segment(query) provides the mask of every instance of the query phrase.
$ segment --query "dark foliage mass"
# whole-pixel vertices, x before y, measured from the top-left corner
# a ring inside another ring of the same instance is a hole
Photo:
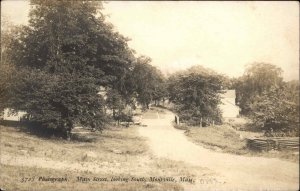
[[[219,108],[220,100],[220,93],[222,93],[222,82],[223,76],[219,75],[212,71],[199,66],[198,67],[194,67],[184,72],[177,73],[169,78],[168,83],[168,90],[170,98],[169,98],[175,105],[175,109],[181,118],[183,120],[193,125],[199,125],[202,121],[202,124],[210,124],[214,121],[216,123],[221,123],[222,119],[221,112]]]
[[[131,121],[131,114],[123,111],[130,106],[133,110],[139,102],[146,110],[153,101],[157,105],[167,98],[175,104],[175,110],[179,115],[181,119],[193,125],[217,123],[221,123],[220,98],[223,89],[236,89],[237,95],[236,103],[241,107],[241,114],[251,117],[255,126],[281,136],[299,136],[299,81],[284,82],[281,76],[282,70],[272,64],[260,63],[254,63],[247,68],[245,73],[241,78],[232,79],[218,74],[212,70],[197,66],[172,75],[166,80],[160,71],[151,65],[151,59],[145,56],[136,57],[134,51],[127,46],[129,40],[114,30],[113,25],[107,22],[102,12],[103,7],[101,1],[73,1],[31,0],[31,8],[28,26],[12,26],[6,20],[2,20],[1,41],[0,90],[0,111],[7,107],[16,111],[20,110],[28,112],[26,118],[40,128],[54,129],[68,135],[74,126],[79,125],[94,129],[102,130],[110,117],[118,121]],[[112,116],[108,115],[107,110],[112,110]]]
[[[167,93],[166,92],[165,81],[164,77],[160,71],[154,67],[150,65],[151,59],[146,57],[139,57],[137,61],[137,64],[133,70],[132,79],[131,83],[133,84],[135,89],[138,93],[137,95],[137,99],[145,108],[149,109],[149,105],[151,101],[155,101],[157,103],[165,97]]]
[[[2,46],[2,53],[5,59],[5,63],[1,65],[1,78],[0,101],[1,110],[6,107],[12,108],[16,111],[22,110],[27,112],[26,119],[43,128],[56,129],[67,135],[76,125],[102,130],[107,120],[106,109],[113,109],[113,119],[131,121],[130,117],[122,111],[128,105],[134,106],[137,99],[141,104],[146,104],[155,99],[160,99],[156,92],[160,89],[156,86],[164,79],[159,72],[147,62],[142,64],[142,58],[135,58],[133,50],[128,47],[128,39],[116,32],[111,24],[105,21],[105,17],[101,12],[103,8],[100,1],[73,1],[31,0],[31,6],[30,17],[28,26],[15,27],[14,30],[8,30],[4,32],[5,36]],[[105,88],[107,101],[104,100],[103,94],[99,93],[101,88]]]
[[[252,118],[256,127],[267,131],[267,134],[273,136],[299,136],[299,81],[284,82],[281,76],[282,70],[274,65],[265,63],[255,63],[250,65],[243,76],[235,80],[233,84],[237,91],[237,101],[242,110],[242,114]]]
[[[18,31],[17,37],[11,42],[6,51],[10,56],[10,60],[14,65],[16,69],[16,81],[10,85],[10,107],[17,110],[23,110],[27,112],[27,118],[38,123],[41,127],[50,128],[57,128],[62,130],[62,132],[68,132],[76,125],[82,125],[88,127],[102,129],[105,121],[105,116],[103,111],[104,105],[104,101],[102,96],[97,93],[100,86],[108,86],[124,94],[126,93],[123,80],[129,72],[135,57],[127,45],[127,39],[113,30],[113,27],[108,23],[106,23],[104,18],[99,11],[102,7],[102,3],[95,1],[41,1],[31,0],[32,9],[30,13],[29,26],[25,26]]]

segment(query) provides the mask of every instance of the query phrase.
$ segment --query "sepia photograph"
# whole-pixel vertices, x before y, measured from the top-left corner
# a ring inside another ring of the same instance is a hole
[[[299,1],[109,1],[87,0],[1,0],[0,117],[0,191],[188,191],[299,191]]]

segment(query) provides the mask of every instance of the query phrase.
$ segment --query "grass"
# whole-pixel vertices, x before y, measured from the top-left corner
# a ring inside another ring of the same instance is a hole
[[[187,136],[189,140],[208,149],[215,150],[213,151],[235,154],[240,155],[251,156],[266,157],[273,158],[277,158],[293,162],[299,162],[299,153],[295,153],[295,151],[269,151],[256,152],[251,150],[246,147],[246,139],[241,138],[239,134],[236,130],[232,128],[228,125],[221,125],[212,127],[212,126],[200,128],[201,127],[193,127],[182,125],[180,126],[174,125],[174,127],[185,131],[185,135]],[[247,135],[247,132],[243,132],[243,135]]]
[[[197,127],[191,127],[187,130],[185,134],[189,137],[190,140],[197,143],[197,144],[201,144],[205,147],[211,149],[224,152],[238,154],[244,154],[247,152],[246,149],[246,142],[245,140],[241,140],[239,135],[233,130],[229,128],[226,126],[217,126],[213,127],[205,127],[201,128]]]
[[[92,142],[66,141],[65,140],[40,138],[29,134],[24,133],[15,128],[3,127],[2,125],[1,130],[1,141],[5,143],[1,149],[3,153],[8,153],[11,155],[20,155],[22,151],[26,151],[27,154],[32,157],[46,157],[50,159],[61,161],[77,162],[81,161],[84,154],[88,152],[96,152],[102,154],[95,157],[95,161],[102,161],[109,157],[112,160],[120,160],[120,156],[113,153],[117,150],[122,153],[126,153],[134,158],[134,156],[147,151],[147,147],[143,139],[138,137],[135,134],[136,128],[131,128],[121,129],[116,128],[103,131],[102,133],[98,132],[94,133]]]
[[[15,166],[2,165],[1,167],[2,171],[1,175],[2,187],[6,190],[35,190],[39,191],[46,190],[50,191],[63,190],[70,190],[74,191],[91,190],[116,191],[116,190],[133,191],[145,190],[156,191],[171,190],[178,191],[183,189],[179,185],[172,183],[157,184],[157,183],[129,182],[119,181],[112,182],[110,181],[107,182],[103,181],[93,181],[94,177],[101,178],[107,178],[109,180],[113,177],[131,177],[127,174],[123,174],[97,173],[98,174],[87,172],[76,172],[65,170],[57,171],[59,170],[51,170],[43,168],[38,168],[20,167],[16,168]],[[40,181],[38,177],[43,177],[47,178],[49,177],[56,178],[60,177],[67,178],[68,182],[60,182]],[[90,178],[91,181],[85,182],[81,182],[77,180],[77,177],[81,177]],[[35,179],[32,181],[22,182],[22,177],[31,178]]]
[[[176,178],[182,176],[196,177],[211,173],[208,169],[188,165],[182,162],[177,162],[162,158],[156,158],[150,152],[145,140],[138,135],[138,127],[122,128],[117,128],[113,127],[105,130],[102,133],[98,132],[86,136],[92,137],[91,141],[86,142],[78,141],[68,141],[57,139],[53,139],[41,138],[14,127],[10,127],[0,126],[1,130],[1,170],[0,177],[1,181],[0,188],[7,190],[102,190],[106,191],[121,190],[129,191],[140,190],[183,190],[183,184],[176,182],[140,182],[134,181],[124,182],[120,181],[110,182],[100,182],[94,181],[87,183],[77,181],[78,176],[91,178],[96,177],[112,178],[117,176],[130,178],[131,177],[144,177],[159,176],[164,177],[168,176]],[[40,176],[49,177],[65,177],[69,180],[66,182],[57,182],[37,181]],[[21,160],[16,162],[12,160],[4,162],[2,158],[7,156]],[[29,178],[35,177],[34,181],[22,182],[22,178]],[[55,162],[53,166],[49,165],[51,161]],[[69,166],[62,166],[67,163]],[[69,168],[70,166],[75,168]]]

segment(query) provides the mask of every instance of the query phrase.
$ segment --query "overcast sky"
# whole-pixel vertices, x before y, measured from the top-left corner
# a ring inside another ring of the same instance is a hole
[[[201,65],[215,70],[218,72],[237,77],[242,75],[246,65],[255,62],[265,62],[274,64],[281,67],[284,71],[283,75],[286,80],[299,79],[299,2],[224,2],[218,1],[194,2],[186,1],[178,2],[174,1],[168,2],[149,1],[133,2],[124,2],[112,1],[105,4],[105,13],[109,15],[108,21],[110,21],[120,33],[132,39],[129,43],[130,47],[136,50],[139,55],[145,55],[152,58],[152,64],[160,69],[165,73],[171,73],[180,69],[184,69],[193,65]],[[9,16],[14,23],[19,24],[26,24],[28,19],[29,4],[27,1],[15,0],[1,1],[1,13]]]

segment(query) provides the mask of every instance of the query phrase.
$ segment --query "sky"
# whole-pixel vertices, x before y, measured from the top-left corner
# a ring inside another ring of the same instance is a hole
[[[111,1],[104,4],[104,13],[108,16],[107,20],[115,26],[115,30],[130,38],[129,46],[137,51],[137,56],[144,55],[152,58],[152,64],[167,74],[196,65],[201,65],[232,77],[237,77],[243,75],[246,66],[255,62],[264,62],[273,64],[282,68],[284,72],[283,76],[285,80],[299,79],[299,3],[295,1],[286,2],[282,1],[260,1],[252,2],[232,1],[228,2],[222,1],[166,1],[162,2],[156,1]],[[28,20],[29,5],[28,1],[16,0],[3,0],[1,4],[1,14],[7,16],[16,24],[26,24]]]

